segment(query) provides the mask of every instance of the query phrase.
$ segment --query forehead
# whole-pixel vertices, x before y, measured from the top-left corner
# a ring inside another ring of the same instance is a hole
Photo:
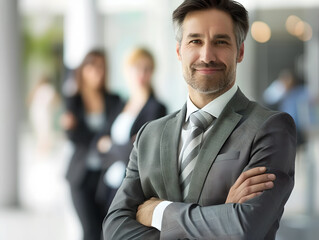
[[[134,65],[147,64],[151,65],[152,63],[152,61],[148,56],[144,55],[137,55],[139,56],[134,56],[134,58],[128,60],[127,64],[130,65]]]
[[[234,38],[233,22],[231,16],[225,12],[217,9],[209,9],[207,10],[194,11],[187,14],[183,22],[183,35],[186,36],[192,33],[198,33],[203,34],[207,33],[214,34],[227,34]]]
[[[135,61],[130,64],[136,66],[139,65],[151,65],[152,63],[150,59],[149,58],[145,56],[142,56],[136,59],[135,60]]]
[[[105,60],[103,56],[95,55],[93,55],[89,57],[88,58],[86,61],[87,64],[95,64],[104,63],[104,59]]]

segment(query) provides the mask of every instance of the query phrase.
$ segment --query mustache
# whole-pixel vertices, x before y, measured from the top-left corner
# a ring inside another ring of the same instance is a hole
[[[226,65],[222,63],[214,62],[210,62],[208,63],[197,63],[192,65],[192,68],[196,69],[199,68],[217,68],[226,69]]]

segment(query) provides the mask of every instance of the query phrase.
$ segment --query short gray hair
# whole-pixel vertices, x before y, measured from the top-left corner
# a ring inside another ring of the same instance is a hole
[[[233,21],[234,28],[234,32],[236,39],[237,50],[239,49],[241,44],[245,41],[248,32],[249,26],[248,13],[246,9],[239,3],[235,1],[229,0],[184,0],[184,2],[174,11],[172,16],[173,20],[176,41],[177,40],[180,44],[182,40],[183,28],[183,22],[187,14],[194,11],[212,9],[217,9],[225,12],[229,14]]]

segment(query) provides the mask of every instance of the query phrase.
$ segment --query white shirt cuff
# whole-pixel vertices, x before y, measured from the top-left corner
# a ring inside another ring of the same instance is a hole
[[[157,205],[153,212],[152,221],[152,227],[157,228],[160,232],[161,230],[162,220],[164,212],[167,206],[173,202],[167,201],[163,201]]]

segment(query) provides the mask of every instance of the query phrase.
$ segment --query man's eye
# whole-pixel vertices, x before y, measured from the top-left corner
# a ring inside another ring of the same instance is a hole
[[[190,43],[195,44],[200,44],[202,42],[199,40],[191,40]]]
[[[219,40],[215,42],[217,43],[215,44],[220,45],[225,45],[229,43],[223,40]]]

